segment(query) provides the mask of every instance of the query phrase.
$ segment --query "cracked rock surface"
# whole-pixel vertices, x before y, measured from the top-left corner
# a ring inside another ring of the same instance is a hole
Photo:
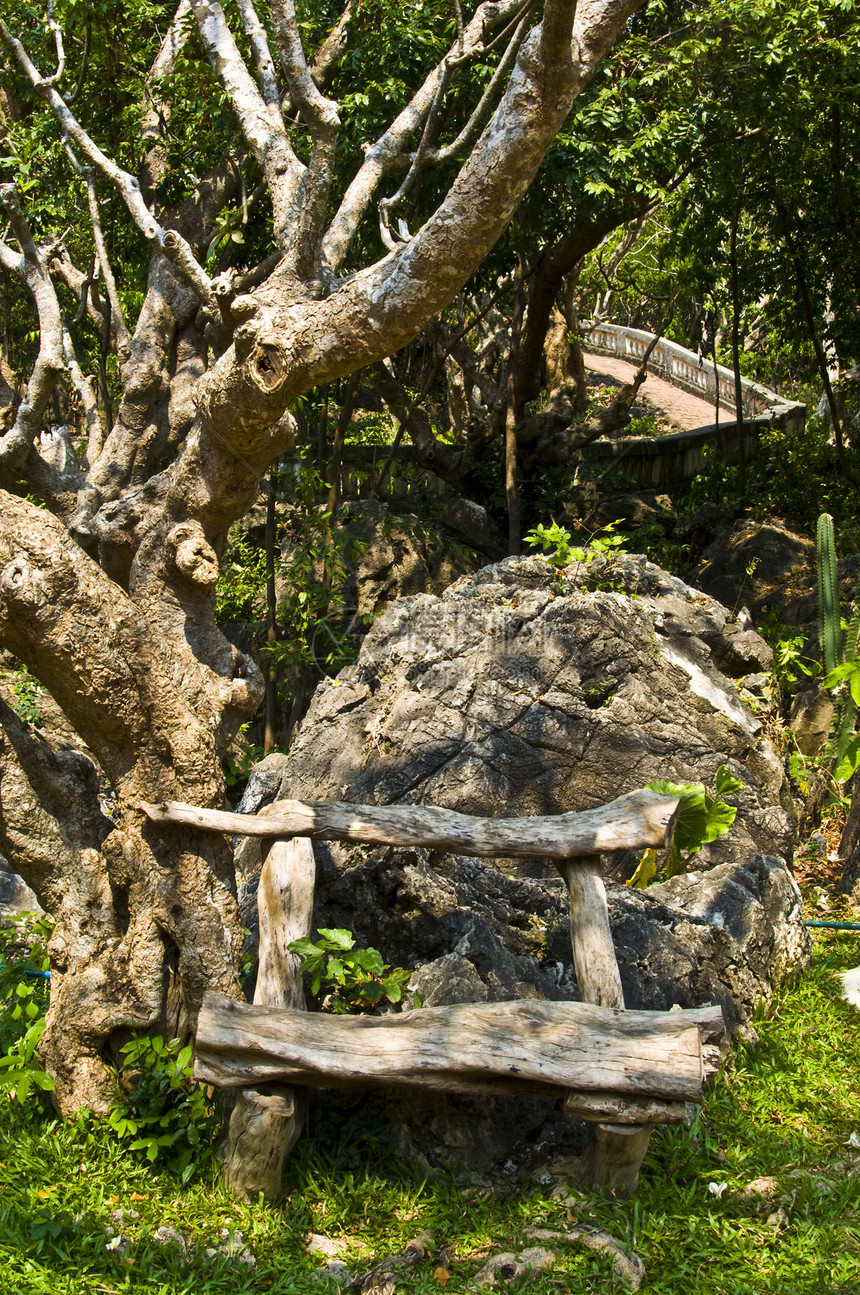
[[[435,804],[479,815],[541,815],[594,807],[657,778],[701,781],[712,789],[718,765],[726,762],[743,783],[736,821],[728,836],[703,851],[697,864],[706,866],[761,851],[785,856],[793,845],[795,817],[782,766],[734,682],[767,663],[769,648],[755,632],[734,626],[725,607],[637,556],[570,566],[560,575],[541,557],[510,558],[457,581],[440,596],[420,595],[397,600],[371,628],[353,665],[320,685],[289,755],[280,761],[277,796],[384,804],[401,801]],[[267,773],[265,792],[249,786],[246,809],[270,799],[273,776]]]

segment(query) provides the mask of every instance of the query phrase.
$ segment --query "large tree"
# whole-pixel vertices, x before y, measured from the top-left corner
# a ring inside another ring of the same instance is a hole
[[[429,12],[429,27],[452,33],[441,59],[419,42],[410,64],[414,81],[391,122],[358,150],[350,116],[362,112],[360,94],[337,102],[338,68],[361,26],[348,7],[310,59],[302,40],[320,21],[279,0],[257,13],[251,0],[182,0],[169,16],[156,4],[132,4],[136,58],[162,13],[166,34],[153,42],[140,102],[118,119],[85,119],[77,101],[90,62],[113,58],[113,76],[122,78],[122,6],[114,17],[118,36],[100,46],[73,0],[40,15],[22,0],[0,22],[6,65],[0,104],[10,140],[23,115],[51,155],[68,159],[68,205],[88,211],[92,238],[47,229],[53,194],[39,191],[39,158],[24,158],[20,176],[0,186],[7,224],[0,260],[38,312],[38,348],[0,443],[0,641],[50,693],[92,760],[74,743],[50,742],[0,702],[0,848],[55,919],[51,1007],[42,1046],[61,1112],[104,1108],[112,1096],[108,1057],[127,1031],[156,1025],[187,1034],[207,987],[240,995],[236,972],[242,942],[230,845],[212,835],[149,825],[140,805],[166,798],[219,807],[224,796],[220,757],[260,702],[264,684],[257,666],[223,637],[214,620],[214,589],[227,532],[256,499],[262,476],[295,435],[289,407],[304,392],[391,356],[449,303],[501,235],[573,104],[640,0],[546,0],[540,16],[523,0],[482,0],[472,14]],[[256,265],[212,277],[206,261],[230,230],[223,214],[264,209],[269,241]],[[457,135],[414,230],[394,216],[438,136],[450,100]],[[89,435],[83,447],[46,426],[59,382],[71,384]],[[137,303],[117,270],[118,261],[146,262],[146,289]],[[172,146],[183,130],[178,105],[195,118],[200,158]],[[88,327],[93,373],[80,361]],[[133,223],[128,244],[116,203]],[[224,121],[230,145],[213,151]],[[184,75],[182,106],[170,87]],[[373,21],[397,22],[380,6]],[[212,72],[193,71],[198,54]]]

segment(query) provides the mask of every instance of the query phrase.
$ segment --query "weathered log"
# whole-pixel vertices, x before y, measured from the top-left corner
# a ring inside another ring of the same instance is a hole
[[[260,929],[259,958],[254,1003],[303,1011],[305,1005],[299,959],[288,950],[288,943],[310,932],[316,871],[311,841],[298,838],[274,842],[267,854],[260,877],[258,899]],[[269,1203],[280,1197],[284,1163],[303,1128],[306,1102],[305,1093],[283,1085],[269,1085],[265,1089],[245,1087],[237,1095],[226,1138],[218,1153],[224,1179],[231,1192],[242,1200],[262,1193]]]
[[[558,866],[569,888],[572,954],[577,979],[584,1001],[602,1006],[623,1009],[624,1005],[623,991],[609,923],[605,886],[597,860],[567,860]]]
[[[198,1022],[195,1074],[203,1081],[226,1087],[268,1081],[335,1087],[363,1086],[374,1083],[457,1092],[537,1091],[554,1093],[570,1090],[698,1102],[702,1099],[701,1028],[711,1033],[723,1027],[719,1008],[680,1012],[620,1012],[583,1003],[524,1001],[430,1008],[378,1017],[338,1017],[242,1004],[212,992],[205,997]]]
[[[606,805],[582,812],[529,818],[494,819],[471,816],[436,807],[405,805],[373,806],[333,802],[308,803],[292,800],[277,801],[260,814],[248,815],[207,809],[175,802],[141,805],[154,822],[184,824],[210,830],[266,837],[308,837],[321,840],[342,840],[401,846],[418,846],[476,856],[543,857],[565,860],[615,851],[661,846],[671,838],[679,801],[645,789],[622,796]]]

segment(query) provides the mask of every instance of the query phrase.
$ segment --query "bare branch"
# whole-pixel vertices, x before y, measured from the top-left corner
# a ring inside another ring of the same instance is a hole
[[[48,25],[54,36],[57,55],[57,69],[55,73],[44,80],[44,85],[52,87],[57,85],[64,75],[66,60],[61,29],[55,19],[52,0],[48,0]]]
[[[243,133],[267,180],[273,205],[275,240],[284,252],[291,243],[298,217],[298,199],[305,168],[296,156],[289,142],[278,104],[266,104],[244,63],[219,0],[191,0],[204,49],[237,115]]]
[[[63,325],[63,349],[66,366],[74,389],[80,401],[87,430],[87,461],[90,465],[95,462],[101,452],[104,441],[104,430],[93,385],[93,380],[84,375],[77,360],[69,330]]]
[[[352,0],[348,0],[340,18],[318,51],[310,66],[311,75],[319,88],[324,91],[330,83],[338,64],[346,50],[346,33],[348,24],[352,16]]]
[[[5,244],[0,243],[0,259],[5,267],[18,274],[33,294],[39,316],[40,348],[24,397],[18,409],[14,426],[0,440],[0,462],[6,475],[20,473],[34,440],[42,428],[42,419],[58,374],[63,371],[62,326],[59,305],[53,283],[45,269],[21,208],[16,186],[11,183],[0,185],[0,203],[5,211],[22,254],[18,259]]]
[[[441,163],[451,159],[464,149],[473,145],[479,134],[487,113],[493,102],[503,82],[512,68],[528,26],[533,6],[529,3],[522,18],[516,27],[509,44],[484,93],[469,120],[455,140],[441,149],[429,150],[424,159],[425,165]]]
[[[343,263],[349,244],[374,197],[381,180],[401,163],[404,151],[413,133],[422,126],[435,101],[449,61],[472,56],[482,51],[489,36],[503,27],[521,8],[522,0],[483,0],[464,31],[462,52],[457,38],[443,60],[432,70],[407,106],[403,109],[389,128],[366,153],[365,161],[351,183],[324,240],[323,247],[323,261],[331,271],[337,271]]]
[[[150,193],[165,176],[169,168],[169,150],[164,138],[172,114],[162,92],[163,81],[173,70],[177,57],[187,42],[190,32],[187,20],[191,12],[190,0],[180,0],[172,22],[148,73],[144,89],[144,99],[141,120],[141,141],[148,150],[141,170],[141,185]]]
[[[279,55],[290,92],[292,109],[300,113],[310,132],[313,142],[313,152],[301,193],[301,214],[295,243],[287,258],[287,267],[302,281],[318,277],[326,210],[335,161],[336,141],[340,121],[336,103],[323,95],[313,78],[309,69],[300,37],[293,0],[272,0],[272,11]]]
[[[86,177],[87,193],[95,246],[100,269],[110,307],[119,349],[127,354],[130,342],[130,335],[124,319],[110,262],[103,234],[94,179],[91,172]]]
[[[380,233],[386,246],[392,251],[395,245],[388,234],[391,212],[404,201],[410,190],[428,152],[435,134],[440,111],[444,97],[455,71],[455,61],[447,57],[443,63],[443,68],[434,99],[427,116],[418,149],[398,190],[389,198],[383,198],[379,203]],[[460,30],[460,42],[462,46],[462,30]]]
[[[323,95],[310,73],[299,33],[293,0],[272,0],[272,9],[279,54],[283,70],[289,86],[293,110],[301,113],[306,123],[315,136],[321,132],[336,130],[339,124],[336,104]]]
[[[84,313],[88,314],[96,329],[100,332],[103,326],[103,314],[95,285],[98,260],[94,257],[86,273],[77,268],[69,258],[64,248],[60,249],[50,261],[50,267],[53,273],[58,275],[78,300],[78,309],[72,320],[72,326],[77,328],[83,320]]]
[[[270,107],[279,107],[280,98],[273,61],[269,47],[267,35],[254,7],[252,0],[237,0],[240,16],[245,33],[249,40],[257,72],[257,79],[264,102]]]

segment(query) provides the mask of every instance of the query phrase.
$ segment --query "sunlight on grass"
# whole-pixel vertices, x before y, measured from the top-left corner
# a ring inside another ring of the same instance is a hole
[[[318,1275],[322,1260],[304,1249],[310,1232],[333,1238],[352,1273],[362,1273],[422,1231],[430,1231],[448,1277],[440,1283],[438,1258],[429,1258],[398,1278],[398,1289],[418,1295],[473,1290],[475,1276],[491,1254],[535,1244],[524,1232],[531,1225],[563,1230],[573,1222],[600,1226],[641,1257],[647,1270],[643,1290],[668,1295],[808,1295],[855,1295],[860,1286],[860,1152],[844,1145],[860,1125],[860,1015],[840,1000],[836,972],[858,962],[858,938],[828,935],[819,939],[814,969],[758,1024],[758,1047],[739,1046],[694,1127],[655,1134],[635,1200],[612,1202],[557,1188],[526,1183],[517,1193],[494,1195],[453,1181],[427,1183],[387,1157],[384,1129],[329,1115],[319,1118],[290,1163],[286,1200],[280,1209],[238,1204],[220,1188],[210,1151],[188,1187],[123,1151],[104,1126],[84,1119],[70,1126],[7,1102],[0,1113],[0,1287],[5,1295],[108,1295],[112,1292],[300,1295],[335,1291],[334,1279]],[[512,1289],[542,1295],[617,1292],[609,1257],[553,1241],[558,1256],[552,1268],[521,1279]],[[254,1269],[221,1251],[236,1232],[257,1262]],[[156,1229],[167,1227],[187,1238],[188,1251],[154,1240]]]

